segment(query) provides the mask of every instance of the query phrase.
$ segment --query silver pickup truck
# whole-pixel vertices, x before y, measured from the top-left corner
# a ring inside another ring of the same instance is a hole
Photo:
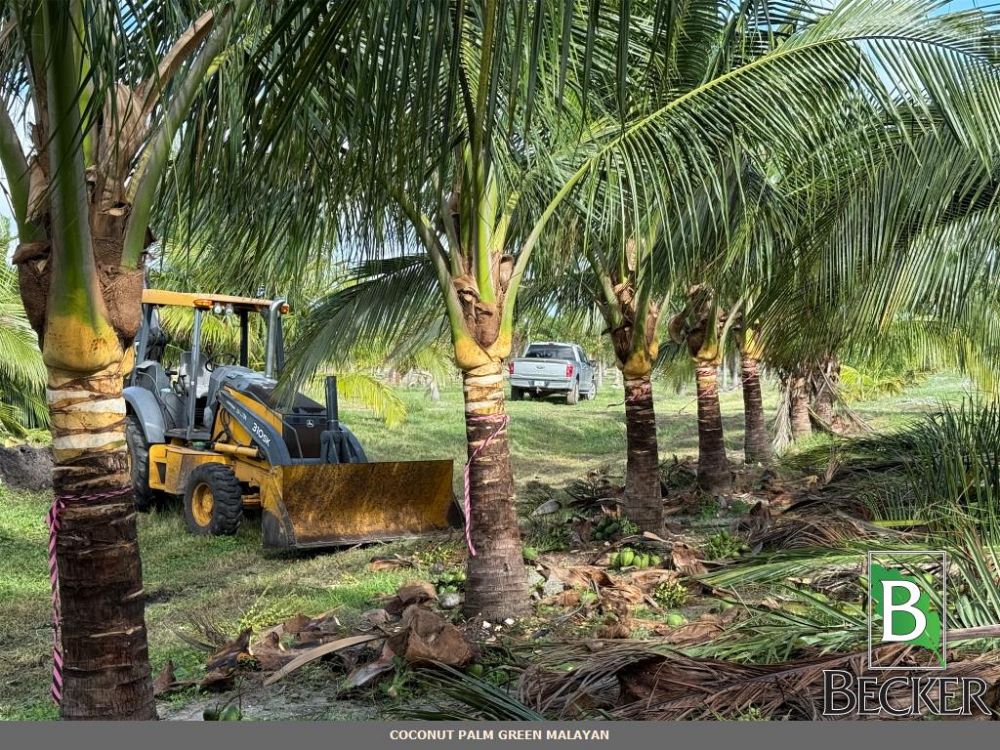
[[[511,360],[508,365],[509,369],[512,402],[520,400],[527,394],[538,397],[558,394],[564,396],[568,404],[576,404],[580,398],[591,399],[596,395],[595,366],[577,344],[562,342],[535,342],[528,345],[522,357]]]

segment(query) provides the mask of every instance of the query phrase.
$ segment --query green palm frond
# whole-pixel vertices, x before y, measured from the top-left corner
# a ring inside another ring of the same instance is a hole
[[[16,272],[8,267],[0,265],[0,401],[3,407],[0,411],[0,430],[20,437],[27,429],[42,428],[48,426],[48,410],[45,397],[47,374],[37,343],[37,339],[26,318],[17,287]],[[4,233],[0,232],[0,243],[6,246],[2,241]]]
[[[406,708],[393,712],[398,718],[414,720],[483,721],[542,721],[547,718],[541,713],[525,705],[508,691],[484,679],[465,673],[444,665],[436,665],[436,669],[421,671],[418,681],[431,698],[432,707]]]
[[[727,197],[745,190],[743,170],[719,168],[747,158],[771,164],[765,174],[793,185],[825,184],[827,191],[852,187],[843,153],[861,154],[854,167],[865,172],[882,168],[887,144],[904,148],[924,133],[947,127],[971,154],[988,154],[996,138],[995,112],[989,107],[998,85],[983,27],[992,22],[990,13],[942,13],[937,2],[848,1],[831,8],[800,3],[746,4],[739,9],[715,2],[690,3],[682,26],[671,26],[678,9],[667,2],[590,13],[589,3],[538,2],[536,19],[515,4],[469,4],[457,18],[447,3],[368,4],[354,20],[354,39],[377,38],[380,45],[353,45],[382,54],[355,55],[338,43],[346,28],[336,9],[283,16],[281,31],[268,37],[287,54],[258,57],[266,79],[280,82],[281,95],[259,104],[259,131],[244,130],[245,150],[208,147],[216,171],[203,171],[205,193],[240,221],[191,221],[203,232],[224,227],[246,252],[229,269],[236,279],[263,272],[286,277],[329,250],[329,243],[341,238],[339,253],[369,259],[406,253],[415,242],[411,215],[396,206],[401,192],[441,240],[451,230],[441,203],[465,168],[463,139],[470,138],[497,185],[499,205],[509,207],[507,248],[524,253],[524,272],[532,246],[547,222],[559,222],[559,205],[582,205],[600,233],[616,222],[635,225],[651,214],[670,217],[669,243],[678,257],[701,258],[697,217],[708,203],[722,221],[730,211]],[[238,191],[221,195],[216,175],[247,174]],[[315,39],[297,51],[290,39]],[[694,50],[676,40],[700,40]]]
[[[343,399],[363,406],[385,422],[387,427],[397,427],[405,421],[407,414],[406,405],[388,384],[376,374],[358,369],[337,372],[338,393]]]
[[[339,365],[357,359],[365,348],[377,351],[375,355],[402,362],[433,343],[440,336],[443,315],[440,305],[440,295],[430,260],[424,255],[403,255],[398,257],[372,260],[358,265],[347,278],[337,283],[332,291],[320,297],[306,312],[289,360],[288,380],[299,383],[325,364]]]
[[[766,287],[754,313],[762,319],[769,362],[779,368],[792,369],[808,357],[836,351],[843,359],[878,363],[904,356],[911,362],[924,361],[929,367],[953,366],[978,376],[984,387],[993,388],[988,372],[997,365],[996,296],[991,283],[1000,195],[996,189],[995,167],[952,133],[932,133],[916,137],[874,173],[859,173],[851,190],[827,195],[828,206],[812,213],[785,262]]]

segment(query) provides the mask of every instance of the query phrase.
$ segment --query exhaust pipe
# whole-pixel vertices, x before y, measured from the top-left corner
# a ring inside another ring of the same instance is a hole
[[[339,411],[338,398],[337,379],[335,375],[328,375],[325,379],[325,394],[326,410],[327,428],[331,430],[339,425]]]

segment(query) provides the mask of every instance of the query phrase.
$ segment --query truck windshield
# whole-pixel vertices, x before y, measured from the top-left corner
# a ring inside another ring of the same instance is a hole
[[[571,360],[575,359],[572,347],[555,345],[531,345],[525,354],[525,358],[554,359],[562,359]]]

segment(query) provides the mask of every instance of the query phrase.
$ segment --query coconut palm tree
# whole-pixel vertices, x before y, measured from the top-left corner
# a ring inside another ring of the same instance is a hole
[[[151,240],[149,225],[159,185],[170,170],[171,145],[209,80],[220,69],[233,72],[240,57],[225,54],[241,38],[237,30],[259,18],[247,0],[233,0],[192,12],[190,3],[126,4],[101,0],[16,0],[2,8],[0,159],[6,176],[19,243],[14,257],[24,309],[38,338],[47,375],[48,412],[51,426],[59,531],[55,548],[61,621],[56,641],[61,674],[53,686],[64,718],[147,719],[155,717],[147,652],[141,570],[125,455],[123,376],[130,365],[131,343],[139,324],[144,253]]]
[[[631,236],[623,253],[616,253],[618,262],[609,264],[603,254],[595,252],[588,253],[589,266],[597,281],[597,305],[604,319],[618,366],[623,376],[626,430],[626,472],[624,494],[624,512],[640,529],[660,533],[663,522],[663,509],[659,471],[659,454],[652,383],[652,371],[659,352],[657,333],[661,301],[656,299],[655,280],[651,277],[650,261],[657,238],[647,234]]]
[[[557,278],[557,288],[536,296],[544,309],[589,304],[572,293],[588,289],[602,314],[621,368],[626,368],[626,416],[628,447],[625,500],[627,512],[645,528],[658,528],[660,510],[654,411],[649,376],[656,345],[655,329],[664,303],[656,301],[666,284],[693,275],[677,265],[676,252],[651,263],[657,273],[642,272],[648,267],[655,241],[633,235],[625,242],[589,242],[579,253],[596,279],[590,284],[581,284],[572,257],[538,274]],[[741,228],[722,233],[722,238],[743,243],[740,261],[724,268],[737,296],[749,288],[758,294],[765,278],[761,273],[761,257],[777,253],[799,223],[827,226],[827,215],[817,198],[802,198],[817,191],[809,160],[795,164],[782,160],[779,150],[761,154],[744,153],[740,194],[719,202],[718,196],[706,196],[706,203],[722,207],[714,212],[738,222]],[[737,68],[768,53],[798,26],[808,27],[812,18],[782,19],[780,34],[761,39],[760,8],[750,4],[735,15],[721,19],[714,34],[710,24],[700,24],[698,35],[656,72],[671,77],[678,92],[701,85],[712,57],[707,48],[722,49],[714,63],[720,75],[727,65]],[[703,310],[687,310],[695,318],[683,335],[686,343],[694,343],[702,417],[699,421],[703,464],[702,482],[720,490],[728,481],[714,371],[722,354],[721,344],[705,339]],[[770,447],[764,418],[759,369],[763,351],[760,333],[751,325],[744,325],[738,308],[733,312],[742,365],[746,427],[745,457],[750,464],[770,461]],[[797,429],[808,430],[810,412],[820,422],[831,421],[837,369],[835,357],[825,356],[808,373],[793,380],[802,386],[791,390]],[[820,163],[839,164],[843,175],[865,175],[866,150],[872,147],[872,134],[861,129],[822,147],[828,153],[811,155]],[[723,255],[711,247],[712,228],[704,225],[696,258],[705,264]],[[685,6],[672,29],[685,29],[701,9],[696,4]],[[750,313],[747,296],[733,301]],[[892,124],[872,122],[876,132]],[[780,178],[781,191],[775,189],[775,177]],[[832,187],[819,181],[821,192]],[[834,185],[851,185],[853,178]],[[597,251],[601,247],[610,248],[610,254]]]
[[[720,306],[715,290],[705,285],[697,285],[688,290],[686,306],[670,320],[670,336],[676,343],[685,345],[695,367],[699,444],[697,477],[699,486],[706,491],[718,494],[728,491],[731,485],[730,467],[725,447],[721,411],[718,390],[718,368],[721,362],[726,328],[726,313]]]
[[[753,327],[743,325],[738,332],[739,338],[740,370],[744,409],[744,459],[747,464],[769,464],[772,459],[771,441],[767,429],[763,405],[763,399],[761,383],[761,361],[763,354],[759,339],[759,335]]]

